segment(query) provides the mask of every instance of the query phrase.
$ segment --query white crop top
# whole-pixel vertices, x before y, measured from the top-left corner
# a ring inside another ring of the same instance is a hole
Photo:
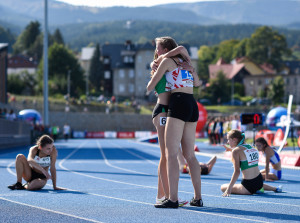
[[[35,155],[34,159],[36,162],[37,163],[41,166],[44,167],[49,167],[51,164],[51,158],[50,156],[42,157],[43,158],[39,157],[39,150],[38,150],[36,155]]]
[[[177,68],[172,71],[166,72],[165,74],[167,82],[166,86],[166,90],[173,90],[178,88],[189,87],[193,87],[193,80],[194,82],[193,76],[190,72],[186,70],[182,70],[178,68]]]

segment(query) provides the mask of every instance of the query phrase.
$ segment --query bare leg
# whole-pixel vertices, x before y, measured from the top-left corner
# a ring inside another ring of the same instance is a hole
[[[160,117],[166,117],[166,113],[160,113],[160,114],[156,116],[153,120],[153,124],[154,124],[157,130],[158,134],[158,139],[160,147],[161,155],[158,167],[158,185],[157,198],[161,198],[164,196],[168,198],[169,196],[168,176],[167,175],[167,163],[165,150],[165,140],[164,138],[165,126],[160,125]]]
[[[32,181],[25,186],[26,189],[29,190],[37,190],[41,189],[46,185],[47,181],[46,179],[36,179]]]
[[[15,167],[16,167],[17,181],[18,182],[22,183],[22,177],[27,181],[29,181],[31,178],[31,167],[30,167],[26,158],[23,154],[18,154],[16,158]]]
[[[185,164],[186,166],[186,161],[182,153],[182,149],[180,147],[179,150],[177,158],[178,159],[180,172],[182,172],[184,167]]]
[[[247,195],[251,195],[251,193],[241,184],[234,184],[233,188],[232,189],[231,194]],[[223,184],[221,187],[221,191],[224,192],[225,192],[229,185],[230,184]]]
[[[199,163],[196,157],[195,158],[194,148],[195,138],[195,134],[197,122],[186,122],[184,127],[182,139],[181,143],[182,147],[183,154],[189,166],[189,173],[190,173],[194,189],[194,199],[197,200],[201,199],[201,169],[199,165]]]
[[[175,118],[169,117],[168,117],[166,126],[165,135],[166,149],[167,159],[168,181],[169,179],[169,190],[170,194],[169,199],[175,203],[178,199],[178,191],[179,171],[179,167],[177,158],[178,154],[178,148],[180,144],[182,136],[185,123],[181,120]]]
[[[263,184],[263,187],[265,191],[276,191],[276,187],[271,186],[266,184]]]

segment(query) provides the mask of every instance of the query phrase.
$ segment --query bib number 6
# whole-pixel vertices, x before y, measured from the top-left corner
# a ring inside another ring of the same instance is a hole
[[[160,126],[165,126],[166,125],[167,117],[160,117]]]

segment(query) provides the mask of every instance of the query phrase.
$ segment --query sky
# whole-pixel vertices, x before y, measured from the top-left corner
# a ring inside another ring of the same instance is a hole
[[[74,5],[83,5],[88,6],[105,7],[120,6],[135,7],[144,7],[158,5],[160,4],[177,3],[197,2],[202,1],[219,1],[217,0],[168,0],[56,0],[58,1],[68,3]]]

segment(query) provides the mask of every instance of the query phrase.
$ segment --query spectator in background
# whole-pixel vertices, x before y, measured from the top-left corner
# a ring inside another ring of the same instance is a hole
[[[236,129],[240,130],[240,125],[239,116],[238,115],[234,115],[231,122],[231,129]]]
[[[64,139],[67,141],[70,135],[70,130],[71,130],[70,126],[66,123],[63,128],[63,131]]]
[[[6,114],[6,119],[11,121],[15,121],[17,119],[16,115],[13,110],[12,108],[8,114]]]
[[[6,108],[4,108],[1,114],[1,117],[5,119],[6,119],[6,116],[7,112]]]
[[[51,129],[52,133],[51,131],[53,138],[55,142],[58,137],[59,131],[59,127],[55,125],[55,127],[54,125]]]

